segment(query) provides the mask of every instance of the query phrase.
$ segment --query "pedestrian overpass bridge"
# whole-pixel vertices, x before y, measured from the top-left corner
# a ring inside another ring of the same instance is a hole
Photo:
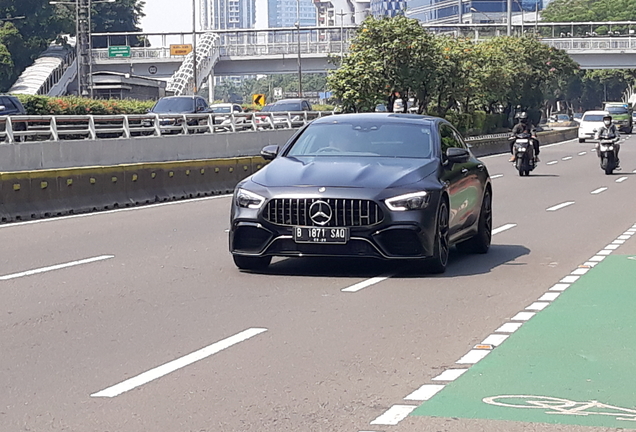
[[[97,33],[91,36],[107,42],[103,48],[92,48],[92,72],[109,71],[164,80],[168,82],[167,89],[177,94],[191,94],[196,83],[198,89],[204,81],[212,76],[227,76],[292,73],[311,73],[324,72],[336,67],[336,58],[348,52],[350,42],[355,35],[356,26],[283,28],[260,30],[228,30],[196,33],[196,42],[193,33]],[[636,36],[632,27],[636,30],[636,22],[616,22],[612,23],[543,23],[526,26],[515,25],[508,29],[506,25],[482,24],[449,24],[428,26],[430,31],[464,36],[479,40],[503,34],[510,30],[513,35],[534,34],[544,43],[566,51],[584,69],[605,69],[636,68]],[[196,61],[191,53],[184,56],[170,47],[189,45],[196,46]],[[128,57],[113,56],[112,46],[130,46]],[[612,36],[597,36],[594,32],[594,25],[609,26]]]

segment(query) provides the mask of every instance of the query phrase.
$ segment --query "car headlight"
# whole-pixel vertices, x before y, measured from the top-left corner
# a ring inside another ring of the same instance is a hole
[[[263,205],[265,198],[259,195],[244,189],[238,189],[236,196],[236,202],[237,206],[244,208],[257,209]]]
[[[386,205],[390,210],[397,211],[401,211],[421,209],[425,208],[427,206],[429,199],[429,195],[426,191],[422,191],[398,196],[391,198],[385,200]]]

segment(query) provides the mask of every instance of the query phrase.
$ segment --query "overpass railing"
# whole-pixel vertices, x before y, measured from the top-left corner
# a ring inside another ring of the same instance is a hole
[[[542,39],[543,42],[555,48],[564,50],[568,52],[579,51],[596,51],[600,50],[605,51],[611,51],[636,50],[636,37],[627,36],[629,37],[600,37],[578,38],[564,38]]]
[[[204,134],[298,128],[317,118],[335,114],[329,111],[273,112],[235,113],[220,115],[210,113],[200,114],[155,114],[129,115],[71,115],[55,116],[51,115],[39,116],[0,116],[0,144],[33,141],[83,140],[108,139],[185,134]]]

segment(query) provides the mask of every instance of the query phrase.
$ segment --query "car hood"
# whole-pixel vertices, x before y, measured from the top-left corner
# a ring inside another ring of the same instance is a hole
[[[358,157],[354,158],[340,157],[305,157],[301,158],[287,157],[279,157],[274,160],[266,167],[252,176],[252,181],[266,187],[307,186],[341,187],[382,189],[402,186],[414,183],[434,173],[439,165],[437,159],[392,158]]]

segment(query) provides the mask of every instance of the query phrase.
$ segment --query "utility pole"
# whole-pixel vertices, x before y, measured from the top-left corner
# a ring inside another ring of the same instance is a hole
[[[197,57],[196,34],[196,0],[192,0],[192,27],[193,49],[193,77],[194,81],[193,90],[193,95],[197,95]]]
[[[507,36],[511,36],[512,34],[512,0],[507,0]]]
[[[301,52],[300,29],[300,0],[297,0],[297,23],[296,21],[297,29],[297,33],[298,63],[298,97],[302,99],[302,79],[301,56]]]
[[[344,16],[348,14],[343,12],[343,9],[341,9],[340,13],[336,13],[336,15],[340,17],[341,21],[340,30],[340,40],[341,62],[344,55],[344,50],[343,43],[344,45],[343,34],[344,34],[343,27],[344,23],[343,25]]]

